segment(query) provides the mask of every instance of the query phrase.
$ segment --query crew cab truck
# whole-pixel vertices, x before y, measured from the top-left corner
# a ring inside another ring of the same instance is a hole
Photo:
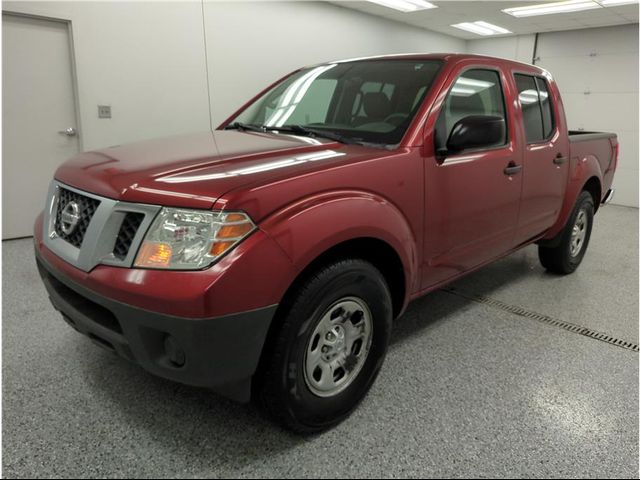
[[[157,375],[183,383],[208,388],[239,401],[255,400],[280,423],[298,432],[312,432],[331,427],[349,415],[370,388],[383,363],[393,321],[402,314],[408,302],[520,248],[537,242],[542,265],[551,272],[568,275],[578,267],[587,249],[595,213],[610,197],[618,150],[616,134],[568,131],[559,90],[549,72],[531,65],[484,56],[451,54],[389,56],[333,62],[299,69],[265,89],[212,132],[155,140],[83,153],[63,164],[54,175],[43,214],[35,221],[35,249],[38,268],[54,307],[74,329]]]

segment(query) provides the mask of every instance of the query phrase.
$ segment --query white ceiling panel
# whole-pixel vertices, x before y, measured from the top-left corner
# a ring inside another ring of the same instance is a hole
[[[639,16],[637,4],[600,8],[585,11],[519,18],[506,14],[501,11],[506,8],[543,3],[548,3],[543,1],[452,1],[435,0],[431,1],[438,8],[405,13],[367,1],[353,1],[343,0],[329,2],[348,8],[356,10],[465,39],[476,39],[485,37],[453,28],[451,24],[481,20],[506,28],[515,34],[521,34],[580,29],[584,28],[638,23]]]

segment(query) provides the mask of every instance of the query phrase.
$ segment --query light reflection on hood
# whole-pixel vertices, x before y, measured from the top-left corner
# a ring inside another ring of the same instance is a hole
[[[157,179],[158,182],[171,183],[171,184],[210,180],[258,173],[292,166],[304,163],[334,158],[346,155],[345,153],[339,152],[332,150],[322,150],[322,151],[294,156],[258,164],[251,166],[235,169],[224,172],[196,175],[172,175]]]

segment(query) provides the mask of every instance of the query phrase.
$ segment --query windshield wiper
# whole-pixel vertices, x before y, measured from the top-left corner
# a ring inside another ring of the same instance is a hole
[[[351,138],[328,130],[311,128],[300,125],[285,125],[280,127],[270,126],[265,126],[263,127],[265,131],[276,131],[304,135],[304,136],[325,138],[337,141],[346,144],[356,144],[361,142]]]
[[[237,130],[250,131],[261,132],[265,132],[265,128],[261,125],[247,124],[239,122],[235,122],[226,126],[224,130],[230,130],[234,129]]]

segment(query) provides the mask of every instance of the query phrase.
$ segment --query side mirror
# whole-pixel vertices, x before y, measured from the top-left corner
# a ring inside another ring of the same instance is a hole
[[[447,153],[456,153],[468,149],[487,147],[500,144],[504,141],[506,128],[504,119],[498,116],[484,115],[471,115],[461,119],[454,125],[446,144]]]

